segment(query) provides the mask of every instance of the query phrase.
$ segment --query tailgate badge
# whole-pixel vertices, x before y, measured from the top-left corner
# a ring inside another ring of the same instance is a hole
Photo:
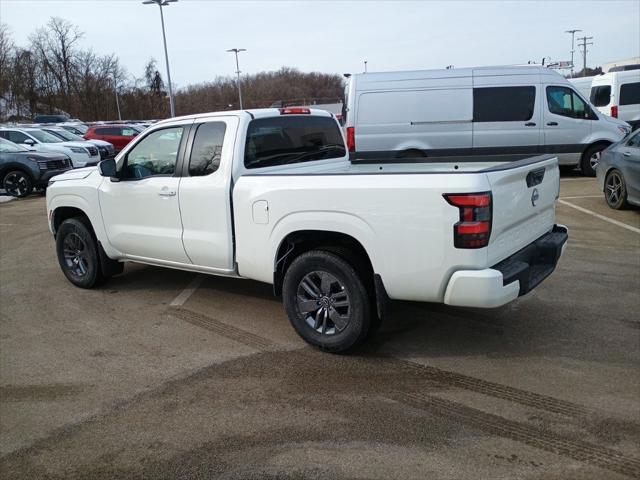
[[[535,188],[534,188],[531,196],[531,200],[532,206],[534,206],[535,207],[537,202],[539,198],[539,193],[537,189]]]

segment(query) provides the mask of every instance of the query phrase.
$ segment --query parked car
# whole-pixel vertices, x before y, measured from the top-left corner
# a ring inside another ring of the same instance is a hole
[[[69,281],[82,288],[94,288],[109,276],[122,272],[122,261],[132,261],[210,274],[254,279],[272,284],[282,298],[292,326],[309,343],[331,352],[345,351],[363,341],[378,324],[389,298],[473,307],[499,307],[530,291],[553,272],[567,238],[567,228],[555,224],[555,205],[559,190],[559,170],[555,156],[540,156],[513,162],[461,162],[402,165],[392,160],[374,165],[350,164],[340,126],[331,113],[303,108],[283,108],[201,114],[158,122],[125,147],[117,159],[103,160],[98,168],[61,175],[47,190],[47,211],[61,269]]]
[[[56,123],[65,122],[69,121],[69,117],[65,115],[49,114],[45,114],[41,115],[36,115],[34,118],[34,123]]]
[[[67,130],[61,127],[53,127],[43,126],[45,127],[40,127],[40,129],[54,135],[64,141],[85,142],[95,145],[98,149],[100,155],[100,159],[111,158],[115,156],[115,147],[110,143],[105,141],[94,139],[86,140],[82,137],[74,134]]]
[[[97,126],[91,126],[83,137],[87,140],[95,139],[109,142],[114,146],[116,153],[123,149],[130,141],[140,133],[139,130],[130,125],[99,125]]]
[[[45,188],[51,178],[72,168],[71,160],[65,155],[58,153],[37,152],[4,139],[0,137],[0,186],[11,196],[24,197],[30,194],[34,188]]]
[[[604,193],[605,199],[609,207],[613,209],[622,209],[631,205],[640,206],[640,130],[636,130],[632,134],[603,151],[597,171],[597,179],[599,187]]]
[[[594,176],[599,154],[607,146],[621,139],[631,129],[627,123],[596,112],[562,75],[548,68],[524,66],[356,74],[350,77],[346,89],[346,130],[349,149],[355,159],[370,160],[382,157],[435,157],[468,156],[482,158],[492,157],[514,159],[549,152],[557,156],[561,165],[579,166],[585,175]]]
[[[33,147],[36,151],[51,152],[57,152],[65,154],[71,159],[74,168],[79,168],[94,165],[96,165],[100,158],[97,147],[91,145],[87,145],[86,142],[66,142],[55,136],[36,128],[22,128],[0,127],[0,137],[4,138],[15,143],[28,147]]]
[[[640,128],[640,69],[610,72],[594,77],[591,87],[590,101],[601,112],[629,123],[634,130]]]

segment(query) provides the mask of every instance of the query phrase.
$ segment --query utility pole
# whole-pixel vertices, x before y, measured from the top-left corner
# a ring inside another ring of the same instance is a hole
[[[364,73],[367,73],[367,65],[368,61],[366,60],[364,60]]]
[[[236,65],[237,71],[236,69],[237,79],[237,85],[239,97],[239,102],[240,110],[243,110],[242,96],[241,91],[241,81],[240,74],[241,72],[239,68],[238,53],[241,52],[246,51],[246,49],[242,49],[235,48],[227,50],[227,52],[234,52],[235,54]]]
[[[582,40],[582,43],[577,44],[582,47],[583,63],[583,75],[581,76],[585,77],[586,75],[586,58],[588,50],[587,51],[587,46],[589,45],[593,45],[593,42],[586,42],[589,40],[593,39],[593,37],[589,37],[585,36],[583,37],[579,37],[578,40]]]
[[[571,29],[573,30],[568,30],[564,32],[566,33],[570,33],[572,38],[571,49],[571,77],[573,77],[574,73],[574,63],[575,41],[575,33],[583,31],[579,29]]]

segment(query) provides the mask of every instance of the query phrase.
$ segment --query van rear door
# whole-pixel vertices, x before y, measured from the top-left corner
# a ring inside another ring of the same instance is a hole
[[[557,158],[552,156],[539,156],[485,170],[491,186],[492,196],[492,219],[491,234],[488,247],[488,264],[493,265],[520,250],[552,229],[555,222],[555,206],[559,193],[559,171]]]

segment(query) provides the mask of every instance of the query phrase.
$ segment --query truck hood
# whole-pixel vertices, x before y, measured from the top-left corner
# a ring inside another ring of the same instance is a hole
[[[95,165],[91,167],[88,167],[70,170],[64,173],[55,176],[55,182],[66,180],[76,180],[83,179],[88,177],[92,174],[97,174],[98,169]]]

